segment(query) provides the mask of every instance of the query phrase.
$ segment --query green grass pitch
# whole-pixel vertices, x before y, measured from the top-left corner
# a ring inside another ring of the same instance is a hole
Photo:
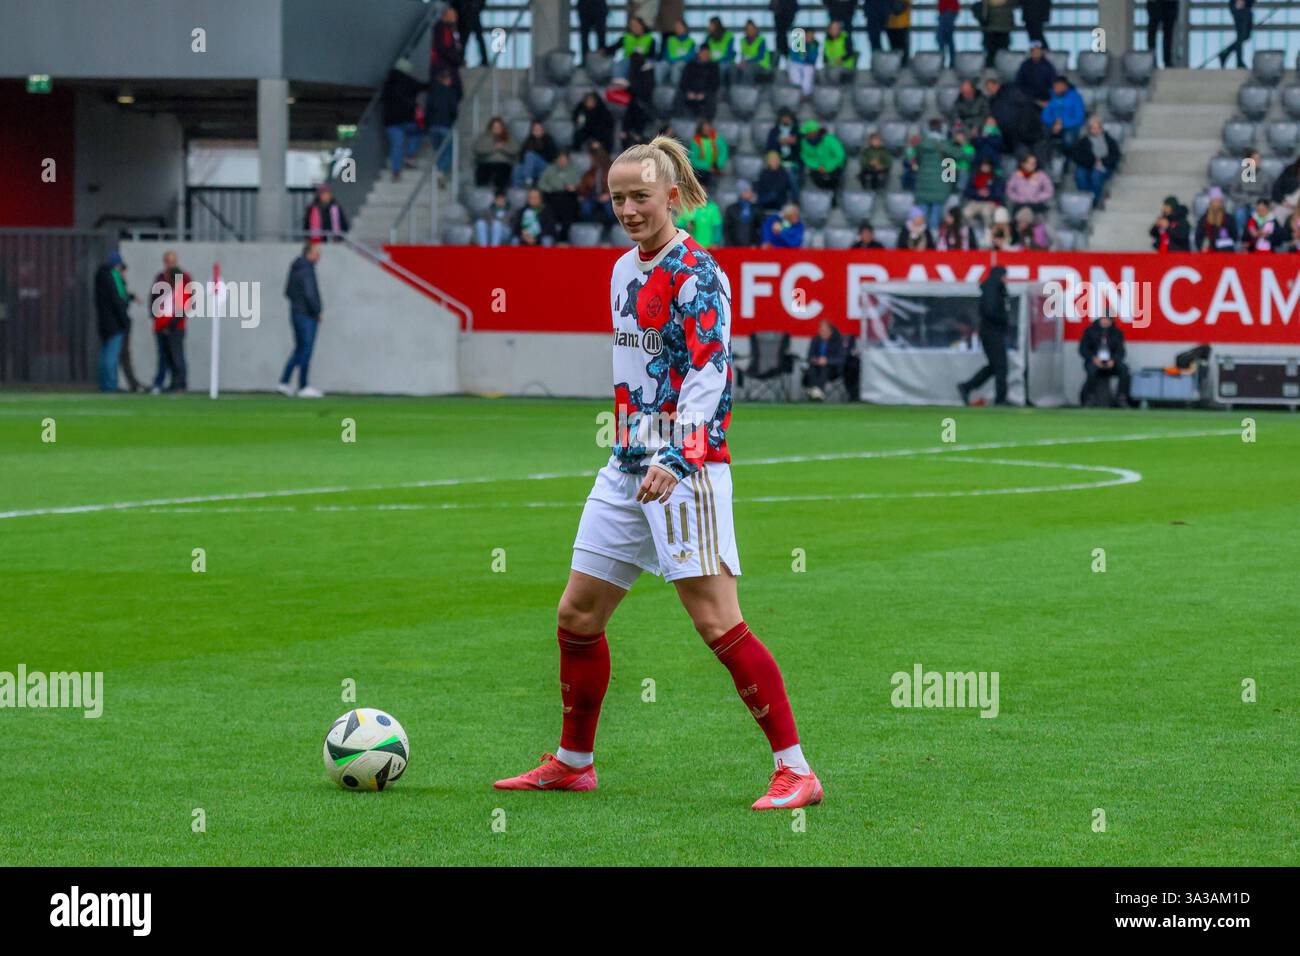
[[[1297,501],[1300,419],[1290,414],[740,405],[731,427],[744,616],[782,665],[806,751],[825,784],[826,802],[805,815],[749,812],[771,769],[765,741],[665,583],[645,574],[609,626],[614,669],[597,743],[600,790],[587,794],[495,793],[491,780],[525,770],[557,743],[560,722],[554,620],[582,502],[607,452],[595,444],[601,401],[333,398],[315,402],[279,399],[11,394],[0,396],[0,669],[104,671],[104,716],[91,720],[72,710],[1,709],[0,864],[577,864],[908,864],[1293,865],[1299,862],[1300,520]],[[324,780],[320,745],[351,677],[361,705],[391,710],[410,733],[413,760],[403,779],[381,795],[340,792]],[[890,677],[919,663],[927,670],[999,672],[999,711],[894,708]],[[1257,419],[1257,441],[1241,440],[1242,417]],[[955,419],[956,448],[940,440],[946,417]],[[356,443],[342,442],[342,418],[356,420]],[[207,572],[191,571],[193,548],[205,549]],[[54,418],[57,442],[41,442],[44,418]],[[192,832],[195,808],[204,811],[207,832]],[[1255,682],[1257,701],[1243,702],[1243,680]]]

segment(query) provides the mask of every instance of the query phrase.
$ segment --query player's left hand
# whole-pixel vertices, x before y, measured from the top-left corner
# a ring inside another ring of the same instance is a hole
[[[636,500],[643,503],[656,501],[667,502],[678,482],[678,478],[669,471],[657,465],[651,465],[638,490]]]

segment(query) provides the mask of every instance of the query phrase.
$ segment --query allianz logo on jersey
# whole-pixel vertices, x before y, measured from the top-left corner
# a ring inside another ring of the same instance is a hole
[[[655,329],[648,329],[641,332],[630,332],[615,329],[614,334],[614,345],[618,347],[643,348],[647,354],[656,355],[662,351],[663,346],[662,337],[659,331]]]

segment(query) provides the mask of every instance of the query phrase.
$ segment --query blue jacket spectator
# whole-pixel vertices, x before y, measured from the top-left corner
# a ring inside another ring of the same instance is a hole
[[[787,248],[801,248],[804,234],[804,224],[800,221],[798,206],[789,203],[780,213],[774,213],[768,216],[762,227],[762,238],[764,247]]]
[[[1085,105],[1079,92],[1061,75],[1054,80],[1052,97],[1042,111],[1041,116],[1043,124],[1051,135],[1061,135],[1067,144],[1072,144],[1086,120]]]

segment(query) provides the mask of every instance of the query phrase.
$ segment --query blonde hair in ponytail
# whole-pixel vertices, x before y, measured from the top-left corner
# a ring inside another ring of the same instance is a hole
[[[685,147],[676,139],[670,136],[658,135],[649,144],[637,144],[629,147],[618,156],[614,163],[633,163],[641,166],[643,179],[647,181],[664,181],[669,188],[675,184],[678,189],[677,211],[689,212],[704,205],[707,201],[707,192],[696,176]],[[647,169],[653,169],[653,173],[647,176]]]

